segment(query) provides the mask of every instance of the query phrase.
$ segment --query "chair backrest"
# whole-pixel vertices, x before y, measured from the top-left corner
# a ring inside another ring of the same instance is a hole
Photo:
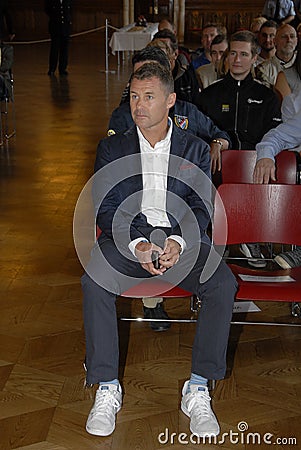
[[[230,184],[220,184],[215,199],[215,207],[213,225],[213,240],[216,245],[233,244],[237,244],[245,242],[268,242],[301,245],[301,185],[267,184],[268,185],[251,184]],[[227,221],[227,227],[225,224],[225,214]]]
[[[225,150],[221,152],[222,164],[222,183],[253,183],[253,172],[256,162],[256,150]],[[275,159],[276,167],[276,183],[283,184],[297,184],[297,161],[296,152],[284,150],[277,155]]]

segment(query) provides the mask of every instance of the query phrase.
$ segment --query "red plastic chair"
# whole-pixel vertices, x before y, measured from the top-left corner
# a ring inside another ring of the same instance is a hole
[[[222,175],[222,183],[253,183],[253,172],[256,162],[257,152],[254,150],[225,150],[221,152],[222,164],[221,177]],[[275,158],[276,168],[276,183],[283,184],[297,184],[297,162],[296,153],[293,151],[288,151],[286,150],[279,153]]]
[[[233,244],[239,244],[243,242],[266,242],[301,245],[301,185],[283,185],[273,184],[269,185],[243,184],[230,184],[221,184],[218,191],[215,201],[215,205],[213,233],[213,240],[216,245]],[[236,277],[239,287],[235,300],[273,301],[290,302],[301,302],[301,266],[288,270],[267,271],[251,269],[239,266],[235,264],[228,264]],[[269,281],[243,281],[239,275],[267,277]],[[289,276],[296,281],[290,282],[277,282],[272,279],[276,276]],[[226,243],[225,240],[225,213],[227,220]],[[301,326],[301,324],[292,324],[294,325]]]

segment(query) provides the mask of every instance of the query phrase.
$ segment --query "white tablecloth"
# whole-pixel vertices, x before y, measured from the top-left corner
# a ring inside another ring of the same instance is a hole
[[[131,51],[140,50],[146,46],[152,39],[154,35],[158,30],[158,23],[149,23],[143,30],[135,31],[128,31],[135,27],[135,24],[131,24],[124,27],[113,33],[111,38],[109,44],[112,50],[112,54],[115,54],[116,51]]]

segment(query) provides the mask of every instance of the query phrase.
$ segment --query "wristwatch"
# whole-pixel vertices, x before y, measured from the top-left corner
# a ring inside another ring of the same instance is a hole
[[[220,145],[220,149],[224,148],[223,147],[223,142],[221,140],[217,139],[213,139],[212,142],[213,143],[218,143]]]

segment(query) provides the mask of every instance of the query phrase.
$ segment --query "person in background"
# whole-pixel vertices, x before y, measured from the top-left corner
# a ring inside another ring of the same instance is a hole
[[[294,5],[295,13],[296,14],[294,20],[291,22],[289,23],[297,29],[297,28],[301,21],[301,0],[293,0]]]
[[[205,88],[211,84],[218,79],[223,77],[227,73],[221,66],[221,61],[223,61],[223,56],[225,52],[228,48],[228,41],[226,36],[219,34],[213,39],[211,45],[210,49],[211,63],[201,66],[196,69],[196,74],[199,84],[201,90]]]
[[[192,65],[195,70],[199,67],[203,65],[211,63],[210,49],[212,41],[217,34],[222,34],[226,35],[228,33],[221,26],[215,23],[209,23],[203,26],[201,37],[201,41],[202,47],[201,51],[197,56],[192,59]]]
[[[275,44],[275,38],[278,26],[276,22],[269,20],[264,23],[261,27],[258,34],[257,39],[260,49],[257,59],[256,64],[259,64],[266,60],[270,59],[274,55],[276,51]]]
[[[273,20],[279,24],[287,24],[293,21],[296,15],[295,11],[294,2],[291,0],[266,0],[263,8],[262,15],[269,20]]]
[[[51,39],[49,58],[49,66],[48,75],[50,76],[54,75],[58,65],[58,67],[60,76],[68,75],[67,67],[68,65],[68,53],[71,24],[71,12],[72,0],[45,0],[45,11],[49,18],[49,31]]]
[[[257,44],[254,34],[249,31],[241,31],[233,34],[230,39],[228,59],[229,69],[227,75],[209,86],[200,93],[200,106],[203,112],[211,118],[215,124],[228,133],[232,142],[232,148],[242,150],[252,150],[268,130],[278,125],[281,119],[280,103],[276,94],[271,90],[253,78],[252,72],[257,56]],[[243,254],[247,256],[249,265],[261,268],[267,266],[258,243],[243,243],[240,248]],[[220,166],[221,155],[220,150],[216,157]]]
[[[177,41],[174,34],[170,31],[166,29],[156,33],[152,41],[149,42],[148,46],[152,46],[161,48],[167,56],[168,58],[174,79],[174,86],[177,99],[187,101],[196,105],[197,107],[199,104],[199,87],[194,70],[183,66],[181,64],[177,57],[178,56],[177,45]],[[120,105],[125,102],[129,102],[129,82],[123,92],[121,98]]]
[[[275,38],[275,43],[276,51],[274,56],[267,60],[256,66],[256,78],[257,78],[268,87],[273,88],[276,83],[277,77],[279,72],[282,71],[286,74],[287,81],[292,91],[297,81],[295,72],[287,71],[294,65],[296,57],[297,35],[296,31],[290,24],[286,24],[280,26],[277,30]]]
[[[6,0],[0,0],[0,40],[2,41],[7,38],[7,34],[10,41],[14,40],[15,34],[13,30],[13,23],[11,15],[9,11],[8,5],[8,1]]]
[[[190,60],[189,49],[185,47],[178,45],[178,58],[181,64],[182,65],[188,67],[190,63]],[[158,30],[159,32],[165,29],[167,29],[174,33],[174,34],[177,38],[177,30],[174,23],[172,22],[167,18],[163,18],[159,21],[158,26]]]
[[[292,92],[296,92],[296,93],[300,90],[301,86],[301,41],[299,41],[297,45],[296,52],[296,58],[294,63],[292,67],[287,68],[284,72],[286,78]]]
[[[271,180],[276,182],[276,177],[275,156],[283,150],[288,149],[295,149],[300,152],[301,138],[301,88],[297,93],[293,93],[285,97],[282,104],[282,114],[283,122],[265,134],[260,142],[256,145],[257,157],[257,161],[255,166],[253,175],[254,183],[261,184],[268,184]],[[283,269],[287,269],[295,267],[301,266],[301,247],[297,246],[294,250],[278,254],[274,259]]]
[[[267,21],[266,17],[260,16],[253,19],[250,25],[250,31],[255,34],[256,40],[258,35],[258,34],[261,27],[265,21]]]

